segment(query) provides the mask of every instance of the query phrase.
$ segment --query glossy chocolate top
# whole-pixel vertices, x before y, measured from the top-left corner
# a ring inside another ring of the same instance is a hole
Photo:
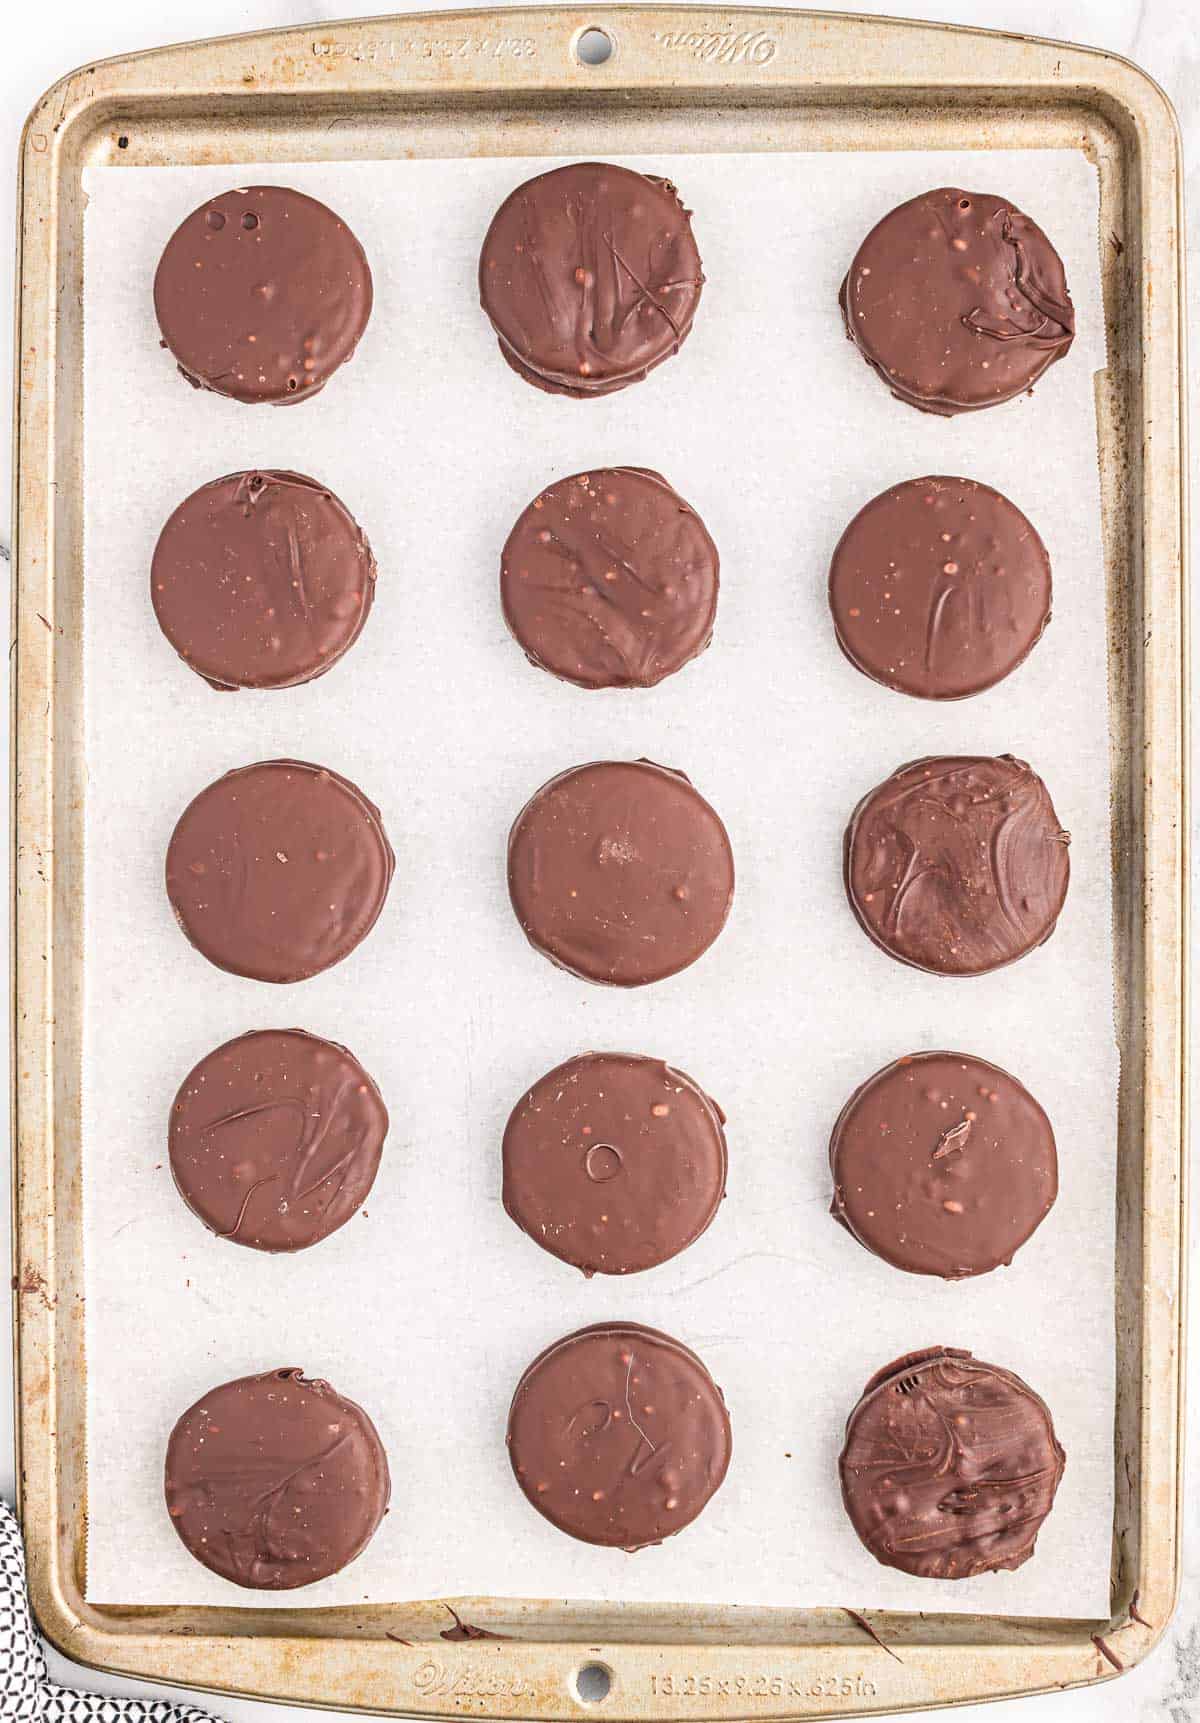
[[[904,1271],[955,1279],[981,1274],[1008,1262],[1051,1210],[1058,1188],[1055,1138],[1047,1115],[1020,1082],[993,1064],[961,1053],[923,1052],[901,1058],[870,1077],[848,1100],[832,1132],[829,1152],[834,1184],[832,1213],[867,1249]]]
[[[611,467],[562,479],[541,493],[520,516],[505,545],[501,566],[501,598],[508,626],[532,663],[584,688],[652,687],[703,651],[711,640],[717,601],[719,562],[716,547],[698,516],[659,474],[641,469]]]
[[[372,276],[361,245],[344,222],[321,202],[284,186],[254,186],[231,190],[207,201],[186,218],[168,241],[154,279],[154,305],[161,333],[185,378],[194,385],[245,402],[289,403],[314,396],[338,367],[351,357],[367,324],[373,301]]]
[[[1050,1510],[1066,1462],[1047,1406],[1018,1376],[952,1348],[933,1348],[899,1359],[871,1379],[849,1420],[840,1465],[843,1500],[857,1534],[880,1563],[921,1577],[955,1579],[1021,1566],[1033,1553],[1039,1528]]]
[[[181,1196],[207,1227],[219,1236],[266,1252],[296,1251],[320,1241],[341,1226],[361,1207],[375,1179],[388,1126],[388,1114],[375,1084],[349,1050],[299,1029],[250,1032],[215,1049],[199,1062],[182,1084],[171,1110],[169,1136],[170,1165]]]
[[[699,1358],[680,1342],[650,1328],[630,1323],[608,1323],[586,1328],[559,1340],[532,1362],[516,1388],[509,1415],[508,1448],[516,1479],[531,1504],[559,1529],[584,1542],[633,1550],[663,1541],[696,1519],[724,1479],[731,1455],[731,1427],[722,1394]]]
[[[670,182],[604,163],[582,163],[551,170],[518,186],[497,210],[484,241],[479,264],[480,300],[496,331],[504,357],[519,374],[542,389],[581,398],[612,392],[640,379],[679,348],[691,328],[704,277],[688,214]]]
[[[345,957],[371,931],[386,898],[395,860],[377,810],[351,782],[326,768],[300,761],[272,760],[233,770],[201,791],[180,816],[166,853],[166,887],[177,920],[190,941],[214,964],[234,974],[276,983],[297,981],[319,973]]]
[[[164,1478],[167,1509],[183,1544],[203,1565],[239,1586],[277,1591],[305,1586],[340,1571],[364,1549],[385,1514],[391,1493],[387,1457],[373,1424],[361,1407],[337,1394],[327,1382],[306,1379],[298,1368],[283,1368],[225,1383],[203,1396],[178,1421],[168,1443]]]
[[[514,912],[531,943],[560,966],[590,981],[635,987],[673,975],[696,960],[716,938],[725,923],[733,897],[734,865],[728,836],[718,816],[683,774],[646,761],[592,763],[565,772],[542,786],[516,819],[509,838],[508,881]]]
[[[216,689],[283,688],[309,681],[327,671],[359,637],[374,598],[376,565],[364,534],[342,502],[313,479],[288,471],[256,470],[232,474],[202,486],[178,506],[161,531],[151,566],[151,595],[159,625],[181,658]]]
[[[1044,784],[1026,763],[1006,754],[998,757],[945,757],[920,760],[902,768],[862,799],[847,829],[844,851],[845,888],[853,911],[871,939],[891,955],[912,966],[947,975],[980,974],[1012,962],[1048,939],[1065,900],[1069,876],[1068,835],[1062,828]]]
[[[1045,547],[1029,520],[1002,494],[972,480],[930,476],[896,485],[868,502],[846,528],[833,555],[829,578],[829,600],[839,645],[856,668],[887,687],[927,699],[946,700],[968,697],[998,683],[1029,655],[1051,617],[1051,570]]]
[[[1071,347],[1076,323],[1061,260],[1043,231],[1006,199],[947,186],[921,194],[885,215],[861,244],[840,292],[847,333],[896,397],[924,410],[946,416],[1007,401],[1027,389]]]
[[[656,1059],[616,1053],[586,1053],[553,1069],[527,1091],[511,1113],[503,1139],[503,1202],[509,1215],[538,1245],[586,1273],[623,1274],[650,1268],[679,1253],[705,1231],[717,1212],[725,1190],[726,1148],[721,1110],[690,1077]]]

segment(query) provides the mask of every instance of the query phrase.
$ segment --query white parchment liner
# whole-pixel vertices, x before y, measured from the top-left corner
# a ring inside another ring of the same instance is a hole
[[[303,1365],[367,1407],[391,1456],[393,1507],[365,1554],[342,1575],[306,1591],[254,1601],[320,1604],[466,1594],[1090,1615],[1107,1609],[1112,1492],[1115,1105],[1105,624],[1092,371],[1103,363],[1095,172],[1077,153],[663,156],[628,163],[675,178],[691,208],[709,282],[686,348],[639,386],[582,404],[535,392],[504,365],[476,297],[477,250],[497,202],[548,159],[332,164],[240,169],[242,183],[288,182],[334,205],[361,237],[375,273],[375,312],[356,357],[315,400],[278,412],[191,391],[159,346],[149,287],[162,244],[193,205],[237,180],[229,168],[98,169],[85,174],[87,843],[85,1143],[89,1428],[88,1597],[124,1603],[252,1601],[196,1564],[175,1537],[161,1501],[162,1450],[176,1415],[216,1381],[278,1365]],[[896,1055],[930,1046],[970,1050],[1010,1068],[1042,1099],[1058,1133],[1062,1190],[1056,1209],[1010,1269],[955,1286],[898,1273],[862,1250],[828,1218],[827,1133],[854,1084]],[[594,988],[556,971],[525,944],[508,906],[503,865],[509,821],[542,780],[577,761],[642,755],[687,771],[727,822],[739,867],[734,914],[715,948],[684,975],[635,993]],[[843,1424],[869,1374],[901,1352],[940,1342],[1014,1369],[1048,1399],[1069,1458],[1057,1505],[1024,1569],[957,1584],[922,1582],[876,1565],[844,1519],[835,1472]],[[1031,760],[1073,835],[1071,890],[1058,932],[1044,949],[994,976],[954,982],[904,969],[869,944],[844,904],[840,836],[857,798],[901,763],[930,752],[1004,752]],[[556,1061],[591,1047],[654,1053],[689,1070],[729,1113],[730,1194],[710,1232],[674,1263],[628,1280],[585,1280],[520,1235],[500,1208],[499,1135],[520,1090]],[[947,422],[894,402],[843,337],[835,294],[858,239],[895,202],[945,183],[1006,194],[1043,224],[1064,256],[1082,333],[1030,398]],[[683,1536],[632,1557],[573,1543],[533,1513],[511,1479],[504,1443],[506,1405],[525,1363],[556,1335],[609,1316],[661,1326],[699,1351],[729,1399],[735,1452],[726,1486]],[[1054,561],[1054,622],[1026,666],[982,697],[942,707],[887,693],[851,669],[835,646],[824,597],[829,555],[852,512],[890,482],[941,471],[997,485],[1033,518]],[[398,859],[391,897],[374,933],[348,961],[309,983],[276,989],[219,973],[187,945],[167,908],[161,864],[173,821],[194,792],[229,767],[282,754],[329,764],[379,803]],[[361,640],[327,678],[292,692],[217,694],[186,670],[157,631],[147,571],[159,526],[201,481],[252,465],[295,467],[332,485],[366,529],[380,563],[376,605]],[[618,462],[657,467],[699,510],[721,549],[723,586],[713,648],[651,693],[586,694],[531,668],[505,631],[497,597],[499,549],[517,512],[554,477]],[[348,1044],[381,1084],[393,1124],[365,1213],[309,1253],[269,1257],[210,1237],[174,1193],[165,1150],[168,1104],[195,1059],[238,1032],[294,1024]]]

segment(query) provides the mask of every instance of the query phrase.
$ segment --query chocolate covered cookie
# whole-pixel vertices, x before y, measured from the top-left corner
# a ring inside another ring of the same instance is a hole
[[[924,759],[903,767],[861,800],[844,837],[844,878],[849,903],[867,935],[893,957],[912,966],[945,975],[978,975],[1015,961],[1045,941],[1053,931],[1065,899],[1069,877],[1068,834],[1062,828],[1043,782],[1026,763],[1008,755],[996,757],[943,757]]]
[[[166,888],[176,919],[193,945],[218,967],[249,978],[278,983],[293,982],[319,973],[346,957],[372,929],[386,898],[395,861],[377,810],[351,782],[324,767],[297,761],[275,759],[231,771],[199,793],[179,817],[166,856]]]
[[[903,1271],[955,1279],[982,1274],[1010,1261],[1052,1208],[1058,1189],[1056,1146],[1050,1122],[1040,1105],[1015,1078],[991,1063],[961,1053],[925,1052],[903,1057],[873,1075],[849,1098],[833,1130],[829,1151],[834,1187],[832,1214],[866,1248]]]
[[[727,1160],[722,1111],[690,1077],[657,1059],[612,1053],[586,1053],[554,1068],[530,1088],[513,1109],[503,1137],[503,1201],[507,1213],[525,1233],[548,1252],[586,1273],[625,1274],[650,1268],[681,1252],[708,1228],[724,1196]]]
[[[710,644],[717,602],[719,566],[717,548],[697,515],[658,473],[632,468],[609,468],[564,478],[543,491],[521,514],[504,547],[501,565],[501,597],[507,625],[532,663],[584,688],[651,687],[676,671]]]
[[[1026,516],[1002,494],[977,482],[953,477],[927,477],[896,485],[868,502],[846,528],[833,555],[829,578],[829,600],[839,646],[855,666],[886,687],[928,699],[947,700],[968,697],[998,683],[1028,656],[1051,618],[1051,571],[1045,546]]]
[[[373,1423],[360,1406],[336,1393],[327,1381],[306,1379],[298,1368],[284,1368],[227,1382],[211,1390],[180,1417],[168,1442],[164,1478],[167,1509],[178,1535],[193,1557],[218,1575],[248,1589],[283,1590],[308,1585],[342,1570],[365,1548],[387,1510],[391,1486],[386,1455]]]
[[[372,276],[361,245],[345,223],[321,202],[292,189],[275,185],[230,190],[205,202],[183,221],[166,245],[154,279],[154,305],[161,333],[185,378],[194,385],[248,403],[289,403],[316,395],[336,369],[352,356],[369,318],[373,300]]]
[[[181,1086],[170,1112],[169,1161],[180,1196],[214,1234],[271,1253],[299,1250],[322,1240],[350,1219],[364,1201],[375,1179],[388,1126],[387,1112],[375,1083],[347,1048],[295,1029],[247,1033],[219,1047],[199,1061]]]
[[[151,566],[151,597],[160,627],[183,661],[217,689],[292,687],[321,675],[342,657],[361,632],[373,600],[377,567],[364,534],[342,502],[317,481],[289,471],[254,470],[232,474],[202,486],[177,507],[160,533]]]
[[[848,336],[896,397],[928,412],[948,415],[987,407],[1022,394],[1071,347],[1076,322],[1061,259],[1038,225],[1001,197],[948,187],[925,192],[886,214],[862,242],[841,288],[840,301]]]
[[[513,909],[530,942],[556,964],[585,979],[620,986],[639,986],[675,974],[695,961],[718,936],[727,918],[734,890],[733,857],[727,833],[719,817],[683,774],[646,761],[592,763],[564,772],[541,788],[517,817],[508,840],[508,882]]]
[[[583,1542],[633,1551],[659,1542],[681,1530],[698,1516],[725,1478],[731,1454],[731,1427],[723,1396],[700,1359],[683,1344],[657,1331],[634,1323],[608,1323],[585,1328],[556,1342],[531,1363],[519,1382],[510,1408],[507,1441],[514,1474],[528,1501],[556,1527]]]
[[[547,391],[581,398],[613,392],[639,380],[677,350],[690,332],[704,279],[688,213],[670,182],[604,163],[581,163],[543,173],[517,187],[497,210],[484,240],[479,265],[480,301],[496,332],[504,359],[526,380]]]
[[[1066,1463],[1047,1405],[1018,1376],[952,1348],[933,1348],[904,1356],[872,1378],[849,1419],[840,1465],[843,1500],[856,1533],[880,1563],[920,1577],[955,1579],[1019,1567],[1033,1555],[1038,1532],[1050,1510]]]

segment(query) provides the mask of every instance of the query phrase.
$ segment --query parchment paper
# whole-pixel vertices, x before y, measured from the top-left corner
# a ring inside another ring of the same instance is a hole
[[[691,208],[709,282],[686,348],[639,386],[582,404],[535,392],[507,369],[476,301],[476,256],[495,205],[548,159],[88,171],[86,242],[87,1035],[84,1098],[89,1420],[88,1596],[107,1603],[334,1603],[472,1594],[1092,1615],[1106,1610],[1112,1500],[1114,1166],[1117,1068],[1112,1009],[1106,656],[1092,373],[1103,361],[1095,171],[1076,153],[676,156],[628,162],[676,180]],[[1009,1270],[953,1285],[898,1273],[862,1250],[829,1219],[828,1131],[849,1090],[895,1055],[944,1045],[986,1056],[1023,1078],[1052,1115],[1062,1167],[1058,1205]],[[682,976],[636,992],[605,991],[559,973],[527,946],[507,904],[504,861],[509,822],[545,778],[582,760],[642,755],[685,770],[726,820],[739,868],[734,914],[713,950]],[[898,1354],[931,1343],[961,1346],[1017,1372],[1048,1399],[1069,1459],[1057,1503],[1025,1568],[960,1584],[923,1582],[876,1565],[843,1516],[835,1468],[844,1422],[869,1375]],[[857,798],[904,761],[941,752],[1016,752],[1042,773],[1073,840],[1070,898],[1050,944],[992,977],[953,981],[905,970],[867,942],[843,901],[839,841]],[[884,211],[927,185],[1002,191],[1045,226],[1065,258],[1082,334],[1030,398],[947,422],[895,403],[842,336],[835,293],[859,239]],[[729,1196],[708,1234],[674,1262],[637,1277],[586,1281],[519,1234],[500,1208],[499,1136],[520,1091],[556,1061],[591,1047],[659,1054],[693,1074],[729,1113]],[[726,1392],[735,1438],[729,1479],[692,1529],[635,1557],[573,1543],[532,1512],[511,1478],[503,1439],[508,1400],[524,1365],[552,1338],[607,1316],[653,1323],[697,1348]],[[1054,561],[1054,622],[1027,665],[989,694],[941,707],[888,693],[852,670],[835,646],[824,595],[830,550],[856,508],[890,483],[928,472],[970,475],[999,487],[1031,515]],[[283,754],[329,764],[378,801],[398,857],[390,900],[374,932],[350,959],[312,982],[277,989],[220,973],[189,947],[172,920],[161,880],[166,840],[189,797],[228,767]],[[153,620],[147,570],[157,532],[173,506],[202,481],[253,464],[299,468],[332,485],[365,527],[380,563],[376,603],[361,641],[325,679],[289,692],[216,694],[178,662]],[[531,668],[506,632],[497,599],[499,551],[516,513],[554,477],[617,462],[658,467],[701,512],[723,557],[716,641],[704,657],[650,693],[587,694]],[[178,1543],[161,1501],[163,1447],[176,1416],[215,1382],[285,1364],[323,1375],[370,1410],[391,1458],[392,1509],[365,1554],[340,1576],[300,1593],[251,1597],[203,1570]],[[366,1211],[313,1251],[275,1258],[215,1240],[181,1204],[166,1161],[167,1109],[191,1064],[221,1041],[250,1029],[297,1025],[348,1044],[381,1084],[393,1126]],[[354,361],[313,401],[277,412],[190,391],[159,346],[149,287],[162,244],[187,211],[238,180],[288,182],[333,204],[361,236],[375,273],[375,312]]]

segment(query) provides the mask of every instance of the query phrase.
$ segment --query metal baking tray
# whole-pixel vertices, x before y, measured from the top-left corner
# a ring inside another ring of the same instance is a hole
[[[1111,54],[982,31],[836,14],[627,6],[404,15],[203,42],[90,65],[58,82],[37,104],[22,135],[17,299],[14,758],[14,1021],[15,1265],[20,1497],[34,1610],[46,1636],[75,1660],[125,1674],[230,1693],[383,1712],[557,1719],[846,1717],[1014,1695],[1110,1679],[1151,1650],[1171,1615],[1178,1584],[1186,1130],[1187,665],[1180,142],[1169,101],[1143,72]],[[87,1524],[80,1096],[82,965],[82,172],[86,166],[285,161],[417,156],[935,148],[1079,148],[1098,164],[1109,369],[1097,378],[1111,671],[1112,856],[1122,1077],[1119,1104],[1116,1480],[1110,1615],[1101,1621],[813,1610],[772,1611],[461,1600],[462,1615],[507,1637],[446,1641],[441,1604],[288,1609],[91,1606],[82,1593]],[[607,32],[613,52],[600,66],[582,62],[577,41],[590,25]],[[609,1672],[608,1697],[588,1704],[576,1682],[591,1663]]]

